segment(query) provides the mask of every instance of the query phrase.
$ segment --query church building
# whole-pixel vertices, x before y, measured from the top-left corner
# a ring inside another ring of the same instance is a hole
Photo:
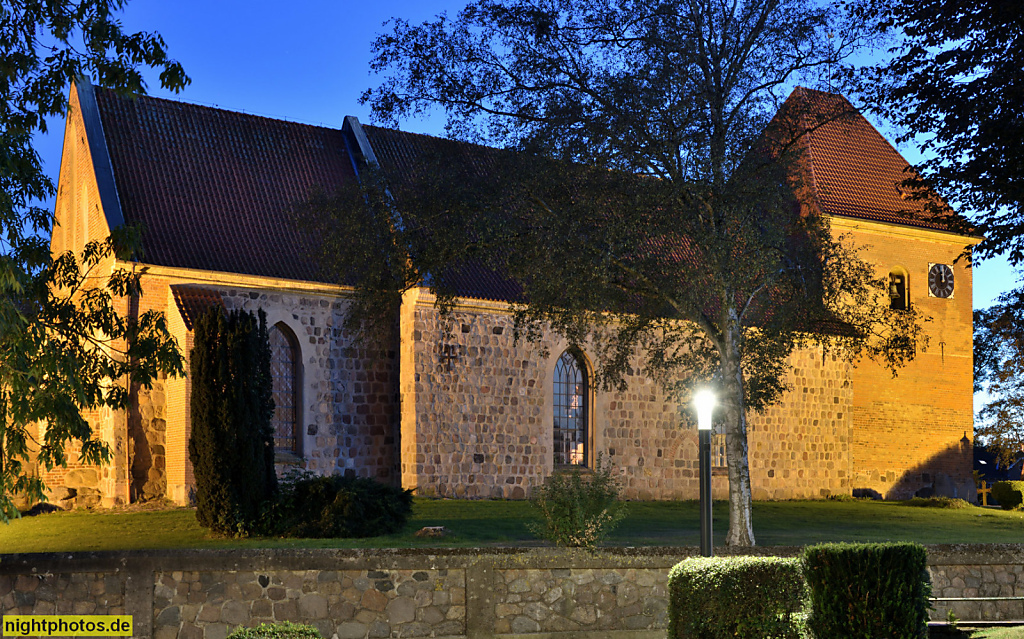
[[[289,212],[317,191],[329,193],[358,178],[361,165],[373,163],[392,176],[435,138],[362,124],[350,115],[337,130],[144,96],[127,98],[83,82],[71,87],[51,251],[77,251],[121,224],[143,225],[143,251],[136,262],[110,260],[104,267],[143,271],[143,296],[119,301],[122,314],[161,310],[186,358],[193,347],[193,321],[208,308],[265,310],[271,331],[275,443],[280,468],[295,467],[319,473],[351,473],[414,489],[421,496],[521,499],[558,469],[593,466],[599,455],[621,471],[624,496],[630,499],[695,499],[698,494],[697,431],[686,412],[647,378],[632,376],[625,391],[603,391],[592,385],[593,353],[572,350],[554,333],[541,344],[514,343],[509,305],[515,287],[486,272],[467,272],[460,287],[453,332],[443,333],[432,295],[425,287],[406,294],[397,318],[398,338],[385,352],[366,348],[342,328],[351,288],[319,279]],[[781,403],[749,418],[749,462],[754,499],[817,499],[868,488],[887,498],[908,498],[921,489],[972,499],[972,274],[956,256],[978,240],[901,211],[918,206],[899,191],[907,161],[858,113],[854,118],[817,127],[804,138],[813,205],[830,218],[831,227],[864,248],[861,254],[890,283],[891,305],[917,308],[932,319],[923,328],[931,340],[896,377],[868,360],[853,365],[810,346],[791,355],[790,386]],[[187,377],[160,379],[150,389],[132,385],[130,410],[89,413],[94,431],[112,446],[113,460],[102,468],[75,464],[43,474],[53,502],[72,507],[122,504],[162,497],[186,505],[194,484],[188,456],[190,383]],[[789,103],[804,110],[842,97],[797,88]],[[714,462],[714,494],[723,499],[728,492],[724,450],[720,435]]]

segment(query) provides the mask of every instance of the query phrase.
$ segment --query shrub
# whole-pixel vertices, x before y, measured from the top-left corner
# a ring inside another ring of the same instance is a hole
[[[809,588],[810,606],[807,624],[816,637],[831,639],[923,639],[927,637],[928,608],[931,589],[927,567],[927,555],[923,546],[912,543],[860,544],[839,543],[812,546],[805,549],[803,555],[803,572]]]
[[[837,493],[835,494],[831,494],[826,498],[831,501],[842,502],[853,502],[858,499],[849,494],[841,493]]]
[[[265,316],[261,309],[258,318],[251,313],[235,311],[226,316],[221,309],[212,308],[195,323],[195,345],[191,354],[191,412],[192,430],[189,442],[189,453],[196,481],[196,517],[200,524],[217,532],[244,535],[259,531],[264,513],[273,501],[277,488],[271,420],[274,408],[270,370],[270,349]]]
[[[673,639],[739,639],[796,638],[801,636],[802,620],[800,616],[805,597],[805,588],[799,560],[774,557],[728,557],[724,558],[690,558],[676,565],[669,574],[669,621],[668,638]]]
[[[278,531],[286,536],[314,538],[368,537],[397,533],[403,529],[412,511],[412,491],[385,485],[368,478],[333,476],[317,476],[307,473],[296,473],[282,481],[281,497],[278,508]]]
[[[228,636],[227,639],[322,639],[322,635],[312,626],[285,621],[274,624],[262,624],[255,628],[239,628]]]
[[[866,488],[852,489],[852,495],[854,498],[861,499],[882,500],[883,496],[874,489]]]
[[[1012,510],[1020,508],[1024,498],[1024,481],[998,481],[993,484],[991,493],[998,502],[1001,508],[1005,510]]]
[[[941,496],[937,497],[930,497],[926,498],[918,497],[913,498],[904,502],[903,505],[915,507],[924,507],[948,509],[960,509],[973,507],[973,504],[962,499]]]
[[[619,499],[620,487],[610,465],[603,465],[600,454],[592,473],[577,469],[556,473],[548,477],[542,486],[536,488],[531,496],[531,503],[538,510],[543,522],[529,526],[535,534],[560,546],[594,548],[608,535],[625,515],[625,507]]]

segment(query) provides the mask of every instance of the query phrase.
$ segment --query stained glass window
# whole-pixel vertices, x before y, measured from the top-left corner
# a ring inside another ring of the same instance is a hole
[[[589,413],[589,392],[586,366],[581,357],[571,351],[566,351],[559,358],[556,364],[554,375],[554,395],[553,404],[554,414],[553,437],[554,465],[567,465],[586,466]]]

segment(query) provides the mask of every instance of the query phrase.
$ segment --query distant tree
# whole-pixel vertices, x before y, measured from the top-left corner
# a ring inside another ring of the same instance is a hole
[[[1001,462],[1008,464],[1016,460],[1024,449],[1024,291],[1019,289],[1002,295],[994,306],[974,311],[974,369],[975,391],[986,391],[992,399],[981,409],[975,428],[975,435],[985,442],[989,449],[997,454]]]
[[[986,237],[975,249],[975,256],[983,259],[1005,253],[1014,266],[1024,261],[1024,118],[1024,76],[1021,72],[1021,61],[1024,57],[1024,15],[1018,2],[1002,0],[858,0],[864,15],[899,38],[891,51],[892,57],[871,69],[862,87],[871,107],[905,130],[899,141],[918,139],[929,158],[923,165],[921,184],[928,183],[963,210],[974,212],[978,231]]]
[[[99,464],[111,456],[108,445],[95,437],[81,412],[104,408],[125,409],[130,398],[123,379],[148,386],[159,373],[181,374],[182,359],[160,313],[147,312],[134,319],[116,316],[114,298],[141,294],[138,274],[119,270],[101,276],[100,265],[115,256],[125,260],[139,249],[138,233],[131,229],[114,229],[110,238],[89,243],[81,254],[50,255],[47,236],[53,226],[53,213],[40,205],[55,191],[51,180],[44,174],[32,137],[46,131],[47,118],[66,112],[66,86],[78,75],[93,75],[102,85],[126,92],[144,92],[140,67],[158,67],[162,86],[178,91],[189,82],[180,65],[167,57],[164,42],[158,34],[125,32],[115,14],[126,4],[123,0],[84,0],[80,2],[5,2],[0,9],[0,40],[3,72],[0,81],[0,182],[3,191],[0,200],[0,522],[19,514],[11,498],[18,493],[32,500],[43,499],[45,485],[30,471],[29,460],[46,469],[67,464],[66,447],[78,443],[82,462]],[[32,441],[29,424],[45,423],[43,441]]]
[[[232,311],[228,316],[215,307],[202,316],[195,326],[195,338],[190,367],[192,379],[191,414],[192,431],[189,441],[189,453],[196,481],[197,519],[201,525],[222,533],[247,535],[259,530],[277,492],[275,468],[272,419],[274,407],[270,369],[271,356],[265,315],[261,309],[258,318],[251,313]]]
[[[799,181],[798,133],[762,135],[792,81],[822,74],[846,57],[865,33],[856,18],[805,0],[739,2],[615,0],[608,2],[478,0],[457,15],[416,26],[395,19],[393,31],[376,39],[374,69],[387,75],[382,85],[363,94],[377,116],[389,122],[441,106],[454,136],[522,150],[479,157],[445,152],[391,176],[366,171],[359,188],[313,201],[303,215],[322,242],[323,263],[337,278],[359,285],[355,318],[398,307],[403,290],[426,283],[437,295],[442,312],[451,309],[461,268],[480,264],[522,285],[522,300],[514,306],[517,335],[536,340],[549,326],[577,346],[590,341],[601,353],[599,376],[606,386],[621,387],[631,369],[656,379],[677,398],[686,399],[694,386],[715,380],[724,417],[730,485],[729,545],[752,545],[751,494],[747,454],[747,411],[776,403],[785,389],[786,357],[812,338],[853,358],[866,353],[895,367],[913,356],[921,317],[888,309],[882,281],[794,193],[806,193]]]

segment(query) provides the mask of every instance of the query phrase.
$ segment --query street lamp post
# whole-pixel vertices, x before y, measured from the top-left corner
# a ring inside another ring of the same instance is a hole
[[[701,541],[700,546],[702,556],[709,557],[713,556],[712,530],[711,458],[712,413],[716,403],[715,394],[709,390],[701,390],[694,395],[694,403],[698,416],[699,450],[700,502],[700,529]]]

